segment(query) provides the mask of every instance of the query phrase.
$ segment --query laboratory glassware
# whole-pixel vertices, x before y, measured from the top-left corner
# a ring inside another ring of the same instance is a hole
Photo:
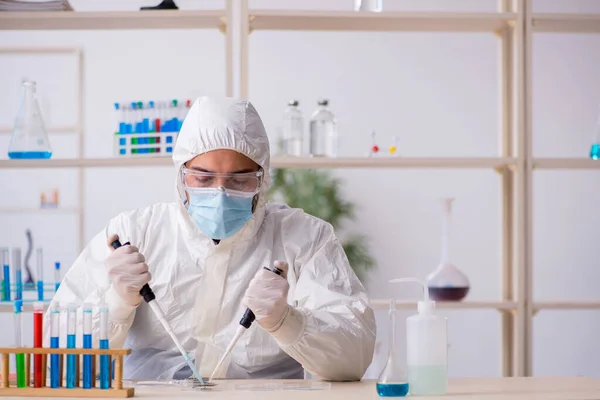
[[[37,273],[37,285],[38,301],[44,301],[44,293],[43,270],[43,252],[42,248],[37,248],[36,251]]]
[[[309,143],[309,151],[311,156],[319,157],[321,156],[336,157],[338,150],[338,123],[333,112],[328,108],[329,100],[323,99],[318,102],[319,108],[312,114],[310,122]]]
[[[145,284],[139,292],[143,299],[150,307],[167,332],[182,355],[196,378],[203,385],[204,381],[200,375],[190,357],[183,348],[176,335],[171,327],[158,303],[155,299],[155,295],[149,285]],[[118,239],[111,243],[111,246],[116,249],[122,246],[122,245]],[[125,245],[129,245],[130,243],[126,241]]]
[[[23,288],[22,276],[21,257],[21,248],[13,248],[12,255],[12,259],[14,267],[16,293],[15,296],[15,300],[22,300]]]
[[[84,303],[82,306],[83,312],[83,349],[92,349],[92,305],[88,303]],[[93,386],[92,356],[91,354],[83,354],[83,388],[88,389]]]
[[[234,336],[227,347],[223,355],[215,367],[208,381],[212,381],[219,371],[224,362],[229,355],[232,350],[239,339],[242,335],[252,324],[255,320],[255,315],[248,307],[240,320],[239,326]],[[267,267],[263,267],[263,269],[270,271],[276,274],[282,276],[284,270],[280,269],[279,261],[275,261],[275,264],[272,269]]]
[[[403,397],[407,395],[409,391],[409,386],[406,375],[403,370],[397,353],[398,349],[396,326],[396,308],[395,301],[393,298],[390,302],[388,334],[389,349],[387,362],[377,381],[376,385],[377,393],[382,397]]]
[[[36,83],[25,79],[22,83],[22,99],[20,108],[17,115],[12,136],[11,137],[8,149],[8,156],[12,159],[47,159],[51,157],[52,151],[37,98],[36,91]]]
[[[34,302],[33,305],[33,347],[38,348],[42,348],[43,338],[43,322],[44,306],[42,302]],[[39,388],[44,387],[43,372],[42,354],[34,354],[34,387]]]
[[[442,198],[441,202],[443,213],[443,219],[441,241],[441,261],[437,268],[426,277],[430,296],[433,300],[440,301],[458,301],[463,299],[469,292],[470,284],[467,276],[449,261],[448,251],[449,245],[449,228],[454,198]]]
[[[302,112],[298,107],[299,103],[297,100],[293,100],[288,103],[288,106],[284,112],[283,121],[283,150],[285,155],[301,156],[303,151],[304,119]]]
[[[60,262],[55,262],[54,279],[55,277],[55,291],[59,291],[58,290],[60,286],[61,280],[60,266]]]
[[[23,346],[22,331],[23,333],[22,314],[22,300],[15,300],[14,303],[14,319],[15,347],[19,348]],[[28,378],[26,375],[26,371],[24,354],[20,353],[15,355],[17,380],[17,387],[22,388],[28,386],[27,382]]]
[[[109,349],[108,316],[109,309],[107,303],[101,303],[99,306],[100,323],[99,340],[99,349]],[[110,355],[100,355],[100,389],[106,389],[110,388]]]
[[[598,116],[595,128],[595,140],[592,144],[590,151],[590,157],[594,160],[600,160],[600,109],[598,115]]]
[[[77,306],[75,303],[69,303],[67,307],[67,324],[66,328],[67,332],[67,348],[76,348]],[[67,388],[72,388],[76,387],[78,379],[77,372],[77,367],[76,365],[78,356],[74,354],[70,354],[66,356],[67,360],[66,377],[66,384]]]
[[[60,307],[57,303],[53,303],[50,308],[51,311],[50,316],[50,328],[51,332],[50,339],[50,348],[59,348],[60,324]],[[60,354],[50,354],[50,362],[51,388],[57,388],[61,386],[61,371]]]
[[[435,315],[435,301],[431,301],[426,284],[417,278],[401,278],[388,281],[392,283],[417,283],[423,287],[424,295],[423,300],[417,302],[418,313],[406,319],[407,355],[407,365],[409,390],[411,395],[420,396],[433,396],[442,395],[447,392],[448,380],[447,372],[448,362],[447,318]]]
[[[5,247],[0,250],[1,260],[1,265],[3,266],[2,299],[4,301],[11,301],[10,268],[9,251],[9,247]]]
[[[354,5],[355,3],[354,7],[355,11],[362,11],[381,12],[382,10],[382,4],[383,0],[355,0]]]

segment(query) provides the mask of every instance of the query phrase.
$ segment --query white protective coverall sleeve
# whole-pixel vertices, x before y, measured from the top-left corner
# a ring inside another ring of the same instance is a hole
[[[134,318],[136,307],[128,304],[116,293],[110,282],[106,268],[105,261],[110,252],[107,242],[108,237],[115,232],[127,237],[124,227],[128,225],[125,218],[120,215],[109,222],[106,228],[97,234],[87,245],[65,275],[52,301],[57,302],[64,308],[68,303],[74,303],[80,306],[84,303],[89,303],[93,305],[93,332],[99,332],[99,323],[98,304],[104,301],[109,307],[109,337],[111,348],[122,348]],[[44,341],[45,345],[49,344],[50,326],[50,310],[48,310],[44,320]],[[60,337],[60,343],[66,343],[66,318],[61,318]],[[77,328],[78,339],[82,333],[82,312],[78,309]],[[93,335],[94,347],[98,346],[98,334]]]
[[[307,371],[316,376],[326,380],[343,381],[360,380],[371,362],[374,350],[376,331],[375,318],[366,294],[362,285],[350,267],[345,253],[330,224],[319,223],[322,228],[318,235],[318,241],[312,244],[314,252],[300,253],[296,261],[296,269],[299,273],[287,315],[279,329],[271,333],[285,352],[300,362]]]

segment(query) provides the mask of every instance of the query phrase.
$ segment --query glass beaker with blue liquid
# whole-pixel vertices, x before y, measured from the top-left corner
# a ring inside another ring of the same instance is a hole
[[[379,377],[376,384],[377,393],[382,397],[405,397],[409,391],[409,386],[406,375],[401,367],[399,359],[397,355],[396,324],[396,310],[395,301],[393,298],[390,303],[388,332],[389,336],[389,351],[388,360],[386,365]]]
[[[595,128],[594,136],[594,141],[591,146],[590,153],[590,158],[594,160],[600,160],[600,111],[599,109],[598,117]]]
[[[16,119],[13,132],[8,149],[8,156],[12,159],[47,159],[51,157],[52,152],[40,109],[37,98],[36,91],[36,82],[25,79],[22,83],[22,101]]]

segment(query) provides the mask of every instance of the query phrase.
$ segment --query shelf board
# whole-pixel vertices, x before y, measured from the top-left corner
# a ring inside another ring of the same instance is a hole
[[[556,14],[534,13],[532,17],[533,30],[536,32],[552,32],[575,33],[600,33],[600,14]]]
[[[24,168],[64,168],[85,167],[89,168],[100,167],[122,167],[145,166],[172,166],[173,164],[171,157],[112,157],[110,158],[94,158],[84,159],[70,158],[60,159],[61,158],[42,160],[37,159],[29,160],[0,160],[0,168],[13,168],[17,169]]]
[[[533,161],[534,168],[539,169],[600,169],[600,160],[593,160],[589,158],[535,158]]]
[[[14,305],[12,301],[0,301],[0,313],[6,313],[6,312],[10,313],[14,312]],[[24,300],[23,303],[23,312],[32,312],[33,310],[33,306],[34,300]],[[44,309],[47,309],[50,303],[50,301],[48,300],[43,302],[44,304]]]
[[[600,301],[548,301],[534,302],[534,310],[546,310],[550,309],[561,310],[571,310],[594,309],[600,309]]]
[[[49,127],[46,127],[47,134],[48,133],[61,133],[70,134],[78,132],[78,128],[74,126],[53,126]],[[1,126],[0,129],[0,134],[8,134],[12,135],[15,128],[11,127]]]
[[[509,301],[461,301],[457,302],[436,302],[436,308],[443,309],[485,309],[508,310],[513,310],[517,308],[517,303]],[[370,299],[371,307],[375,310],[389,310],[390,299]],[[417,306],[417,301],[396,301],[396,308],[405,310],[406,309],[416,310]]]
[[[515,160],[511,158],[434,158],[404,157],[393,157],[375,157],[371,158],[367,157],[346,158],[308,157],[277,157],[272,159],[271,166],[274,168],[449,168],[466,169],[489,168],[500,168],[514,164]]]
[[[465,169],[488,168],[500,168],[514,164],[514,159],[508,158],[415,158],[393,157],[378,157],[370,158],[366,157],[358,158],[296,157],[277,157],[272,159],[271,168],[452,168]],[[172,157],[113,157],[111,158],[67,159],[29,160],[0,160],[0,168],[39,168],[106,167],[160,166],[173,166]]]
[[[135,29],[187,29],[220,28],[223,24],[225,10],[184,11],[176,10],[154,10],[148,11],[90,12],[76,12],[72,11],[56,12],[6,12],[0,13],[0,30],[71,30],[75,29],[84,30]]]
[[[19,213],[52,214],[58,214],[75,213],[80,210],[76,207],[60,207],[55,208],[51,208],[19,207],[0,207],[0,213],[4,214],[7,213]]]
[[[503,28],[516,19],[516,13],[469,13],[425,12],[380,12],[325,11],[265,10],[250,10],[250,30],[308,30],[331,31],[466,31],[493,32]]]

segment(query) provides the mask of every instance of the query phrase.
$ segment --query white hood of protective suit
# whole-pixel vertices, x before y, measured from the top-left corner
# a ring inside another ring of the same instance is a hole
[[[178,197],[181,201],[183,214],[187,214],[185,191],[181,173],[183,165],[197,156],[211,151],[225,149],[236,151],[251,159],[263,169],[263,178],[258,200],[253,219],[246,224],[250,229],[258,227],[263,220],[266,192],[270,179],[269,171],[270,165],[270,149],[268,137],[262,121],[255,108],[249,101],[230,98],[221,98],[201,97],[194,102],[183,124],[177,139],[173,155],[173,161],[177,172],[176,187]],[[227,241],[236,241],[240,235],[249,234],[248,229],[242,229],[231,238],[225,239]]]
[[[203,376],[209,376],[235,333],[245,309],[242,305],[242,298],[252,279],[263,266],[272,266],[275,260],[282,260],[288,263],[289,311],[279,329],[269,333],[255,323],[247,330],[234,348],[222,371],[226,378],[302,378],[304,371],[328,380],[359,380],[372,360],[375,340],[375,319],[364,288],[352,270],[331,225],[300,210],[265,203],[264,184],[253,218],[230,238],[220,241],[218,245],[201,233],[187,212],[180,173],[183,164],[197,155],[217,149],[231,149],[246,155],[262,167],[268,183],[269,163],[269,144],[263,125],[255,109],[248,101],[201,98],[195,101],[182,127],[173,155],[178,199],[172,203],[160,203],[116,215],[88,244],[66,274],[53,300],[65,306],[70,302],[98,304],[104,300],[109,306],[109,336],[111,348],[128,347],[133,352],[125,358],[124,377],[130,379],[157,379],[188,378],[192,373],[171,339],[148,305],[143,303],[136,308],[125,303],[114,290],[104,264],[110,252],[107,239],[117,233],[122,243],[131,242],[144,257],[152,275],[149,284],[174,333]],[[95,308],[93,323],[95,347],[97,347],[99,326],[98,312]],[[65,343],[66,321],[65,317],[61,321],[61,343]],[[45,323],[45,342],[49,341],[49,322]],[[77,330],[81,334],[81,318]]]

